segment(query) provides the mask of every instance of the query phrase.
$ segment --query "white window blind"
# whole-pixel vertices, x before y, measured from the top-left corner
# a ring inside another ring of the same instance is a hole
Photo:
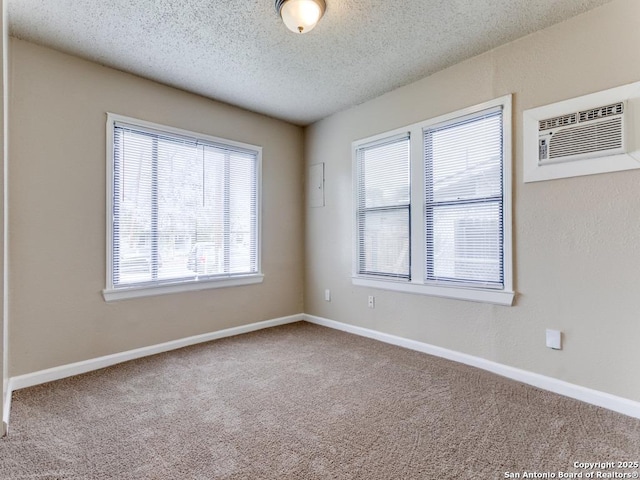
[[[409,138],[408,133],[358,147],[356,151],[357,177],[357,252],[357,274],[410,279],[410,189]]]
[[[219,143],[208,139],[162,131],[131,123],[113,121],[112,186],[112,224],[109,250],[107,290],[148,287],[171,284],[190,284],[259,273],[258,216],[258,173],[259,151],[232,144]]]
[[[504,243],[503,200],[503,120],[502,107],[497,107],[430,127],[424,130],[425,190],[426,282],[502,288],[504,284],[503,247]]]

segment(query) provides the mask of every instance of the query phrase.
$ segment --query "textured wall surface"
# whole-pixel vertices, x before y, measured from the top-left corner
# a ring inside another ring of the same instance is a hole
[[[10,207],[10,376],[17,375],[180,338],[297,313],[303,310],[303,131],[299,127],[205,99],[12,38],[10,54],[11,66]],[[105,286],[106,111],[264,147],[263,148],[263,225],[262,266],[265,276],[263,284],[235,288],[215,289],[105,303],[100,292]]]
[[[640,377],[634,373],[640,363],[640,224],[639,170],[526,184],[522,180],[522,110],[640,80],[640,30],[636,27],[640,14],[640,1],[617,0],[602,7],[499,48],[312,125],[306,129],[306,167],[324,161],[326,207],[306,209],[306,262],[305,309],[308,313],[429,343],[639,401]],[[356,287],[351,284],[352,250],[352,141],[470,106],[513,92],[514,278],[517,295],[513,308]],[[555,352],[545,347],[545,327],[564,331],[564,350]],[[376,295],[376,309],[367,309],[367,295]],[[331,303],[323,300],[326,287],[332,289]]]

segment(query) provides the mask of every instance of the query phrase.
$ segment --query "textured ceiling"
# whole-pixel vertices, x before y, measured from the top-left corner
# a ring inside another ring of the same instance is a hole
[[[485,51],[603,4],[611,0],[326,0],[327,12],[314,31],[303,36],[289,32],[276,13],[273,0],[8,0],[9,31],[14,36],[211,98],[298,124],[305,125],[409,83]]]

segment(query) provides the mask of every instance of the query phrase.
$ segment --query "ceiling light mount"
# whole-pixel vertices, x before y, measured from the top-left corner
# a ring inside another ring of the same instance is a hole
[[[275,0],[275,6],[276,10],[289,30],[300,34],[307,33],[313,29],[322,17],[326,9],[326,5],[324,0]]]

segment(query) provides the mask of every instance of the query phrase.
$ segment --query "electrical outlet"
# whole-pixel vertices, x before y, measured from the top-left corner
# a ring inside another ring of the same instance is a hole
[[[330,302],[331,300],[331,294],[330,289],[326,289],[325,292],[325,301]]]
[[[374,307],[375,309],[375,297],[371,295],[369,296],[368,297],[368,307],[373,309]]]

